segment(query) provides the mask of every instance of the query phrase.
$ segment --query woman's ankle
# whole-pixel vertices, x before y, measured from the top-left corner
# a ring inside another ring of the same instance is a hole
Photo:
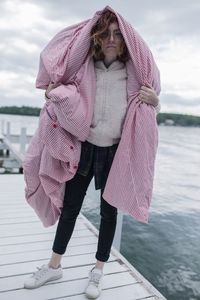
[[[62,266],[60,265],[62,264],[56,265],[54,265],[50,263],[48,263],[49,268],[57,269]]]
[[[59,254],[54,252],[53,250],[51,257],[49,261],[48,266],[54,269],[57,269],[60,265],[61,267],[61,263],[62,255]]]
[[[102,272],[105,264],[105,262],[102,262],[97,260],[95,266],[97,268],[102,270]]]

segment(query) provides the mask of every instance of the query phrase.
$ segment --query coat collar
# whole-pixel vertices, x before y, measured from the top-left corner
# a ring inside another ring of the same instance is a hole
[[[107,68],[102,60],[101,60],[94,62],[94,64],[95,68],[103,70],[119,70],[125,68],[125,64],[124,63],[119,61],[120,60],[115,60],[114,62],[110,63],[112,64],[108,67]]]

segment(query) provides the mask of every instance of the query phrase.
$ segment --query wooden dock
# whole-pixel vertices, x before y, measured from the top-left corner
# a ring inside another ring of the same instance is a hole
[[[73,234],[66,251],[62,259],[63,274],[63,278],[46,284],[38,289],[30,290],[23,289],[23,282],[32,272],[36,271],[36,267],[48,262],[51,254],[51,249],[57,224],[45,229],[33,210],[26,202],[24,195],[24,182],[23,175],[0,175],[0,300],[52,300],[56,299],[77,300],[87,299],[84,294],[84,290],[88,280],[88,273],[94,264],[98,237],[98,231],[81,213],[78,217]],[[104,268],[103,290],[99,300],[130,300],[143,299],[154,300],[158,299],[167,300],[112,246],[111,255]]]
[[[0,167],[2,167],[6,170],[7,169],[11,169],[16,168],[20,169],[22,166],[23,154],[19,151],[20,149],[20,144],[18,143],[11,143],[11,141],[4,135],[0,134]],[[18,138],[19,140],[19,135]]]
[[[5,173],[7,172],[12,173],[16,173],[16,168],[18,171],[18,173],[22,174],[22,162],[29,143],[32,137],[31,135],[27,135],[26,131],[28,130],[24,127],[22,127],[21,130],[20,134],[11,134],[10,130],[11,126],[10,122],[6,122],[6,132],[5,134],[4,125],[4,121],[1,122],[0,143],[0,173]]]

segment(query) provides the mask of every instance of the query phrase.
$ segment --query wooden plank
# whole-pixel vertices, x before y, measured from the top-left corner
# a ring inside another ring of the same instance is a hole
[[[3,266],[0,267],[0,278],[11,276],[27,274],[31,274],[36,268],[36,267],[49,262],[49,258],[47,259],[41,259],[36,261],[24,262],[9,265]],[[95,255],[94,253],[78,255],[74,256],[68,256],[66,251],[66,253],[62,258],[62,265],[64,268],[71,267],[81,266],[90,264],[94,264],[96,262]],[[112,254],[109,259],[109,261],[113,261],[117,259]]]
[[[35,218],[33,217],[37,218],[38,222],[41,223],[41,222],[38,217],[33,210],[31,210],[27,212],[18,212],[16,217],[16,212],[10,212],[6,213],[6,214],[1,212],[0,215],[0,220],[16,219],[21,220],[19,219],[23,220],[21,219],[29,217],[31,218]],[[77,220],[80,220],[80,218],[78,215]]]
[[[68,268],[63,268],[63,278],[60,279],[54,282],[55,283],[68,281],[75,280],[78,278],[81,279],[86,278],[90,269],[93,268],[91,264],[87,265]],[[25,279],[30,276],[30,274],[28,275],[20,275],[8,277],[1,278],[0,281],[0,291],[9,291],[17,289],[21,289],[24,287],[24,283]],[[128,270],[126,266],[122,265],[115,261],[114,262],[110,261],[112,262],[107,263],[104,268],[104,274],[112,274],[122,272],[127,272]],[[52,284],[53,282],[49,283],[46,284]]]
[[[49,233],[45,233],[31,234],[14,236],[1,238],[0,241],[0,246],[3,245],[12,245],[24,243],[36,242],[43,241],[48,241],[53,239],[54,233],[48,232]],[[85,237],[89,236],[93,236],[92,232],[89,230],[82,230],[80,231],[74,231],[72,237],[73,238]]]
[[[60,297],[66,297],[72,299],[72,295],[83,294],[88,281],[87,272],[84,279],[80,278],[74,280],[56,283],[57,284],[48,284],[38,289],[28,291],[24,289],[17,290],[13,293],[12,291],[3,293],[1,295],[1,300],[7,300],[18,299],[23,300],[27,299],[32,300],[57,299]],[[120,272],[122,273],[109,274],[104,276],[103,281],[104,289],[107,290],[107,294],[111,297],[105,299],[109,299],[114,296],[121,300],[122,294],[125,299],[139,299],[150,296],[148,293],[140,283],[135,283],[134,278],[127,272]],[[120,299],[116,289],[116,287],[121,292]]]
[[[17,214],[17,215],[16,217],[16,212],[12,211],[14,212],[10,212],[5,214],[1,213],[0,218],[0,220],[6,220],[11,218],[15,218],[22,219],[24,217],[32,217],[34,212],[33,211],[31,212],[32,211],[26,212],[21,212]],[[33,215],[36,216],[36,214]]]
[[[8,193],[1,193],[1,195],[2,199],[6,197],[6,199],[9,199],[9,203],[3,202],[1,200],[0,205],[0,209],[4,209],[5,207],[5,209],[14,208],[24,208],[24,204],[21,200],[18,204],[16,201],[12,202],[14,195],[15,197],[17,196],[15,192],[15,196],[13,193],[13,197],[10,197],[6,194]],[[18,196],[21,196],[21,192],[20,195]]]
[[[158,298],[152,297],[148,295],[146,297],[146,294],[141,284],[132,284],[130,285],[121,286],[116,287],[114,286],[109,288],[103,289],[101,296],[96,299],[102,300],[106,300],[111,299],[120,300],[124,299],[125,300],[159,300]],[[79,293],[81,294],[66,296],[67,297],[62,297],[62,300],[85,300],[87,299],[84,293]],[[50,300],[55,300],[60,298],[44,298]],[[104,280],[107,280],[106,276]]]
[[[16,231],[14,228],[12,232],[11,230],[7,232],[5,231],[0,233],[0,238],[13,237],[22,236],[33,235],[42,234],[46,234],[51,233],[52,235],[55,231],[54,228],[51,227],[43,231],[38,228],[34,228],[28,227],[27,226],[22,228],[21,232],[20,233],[17,229]],[[77,231],[83,231],[86,235],[88,233],[88,229],[82,229]],[[78,230],[74,230],[76,231]]]
[[[33,234],[39,232],[43,233],[52,232],[56,230],[57,224],[56,224],[53,226],[45,228],[40,222],[29,222],[27,223],[17,223],[13,224],[11,223],[1,224],[0,229],[0,237],[2,237],[12,235],[12,236],[16,234],[15,233],[19,235],[19,234],[24,235],[22,234],[27,234],[28,231],[31,235],[32,232]],[[77,221],[75,225],[75,230],[87,230],[87,228],[82,222],[78,221]]]
[[[9,245],[1,245],[0,250],[0,255],[4,256],[2,255],[21,253],[33,251],[43,250],[47,249],[45,250],[51,249],[53,242],[54,235],[51,240],[45,241],[44,242],[42,238],[40,242],[33,242],[16,244],[12,245],[12,247]],[[98,240],[96,236],[91,235],[91,236],[75,238],[72,237],[69,242],[68,246],[75,247],[81,245],[93,244],[97,243]]]
[[[0,257],[0,267],[6,265],[4,266],[9,265],[15,263],[25,262],[39,260],[44,259],[48,259],[50,256],[52,251],[53,250],[49,249],[47,250],[31,251],[27,252],[17,253],[15,255],[11,254],[8,254]],[[89,245],[80,245],[77,247],[72,247],[68,246],[67,251],[67,256],[78,255],[93,253],[95,253],[97,248],[96,244],[93,244]]]
[[[7,225],[11,224],[15,224],[30,223],[40,223],[40,222],[36,216],[29,216],[31,217],[15,218],[17,217],[9,218],[0,219],[0,225],[7,224]]]
[[[19,215],[17,214],[20,213],[27,213],[32,212],[32,209],[30,207],[26,207],[20,208],[19,207],[15,208],[11,207],[12,208],[7,208],[1,209],[1,215],[4,214],[15,213],[15,216]]]

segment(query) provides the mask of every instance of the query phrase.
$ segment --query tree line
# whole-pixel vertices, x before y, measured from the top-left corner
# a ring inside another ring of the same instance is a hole
[[[157,116],[157,123],[160,124],[166,124],[167,119],[168,120],[172,120],[174,124],[174,126],[178,125],[179,126],[200,126],[200,116],[196,116],[183,114],[169,113],[159,113]],[[4,106],[0,107],[0,114],[5,114],[22,115],[35,116],[39,116],[41,108],[36,107],[24,106],[19,107],[17,106]]]

